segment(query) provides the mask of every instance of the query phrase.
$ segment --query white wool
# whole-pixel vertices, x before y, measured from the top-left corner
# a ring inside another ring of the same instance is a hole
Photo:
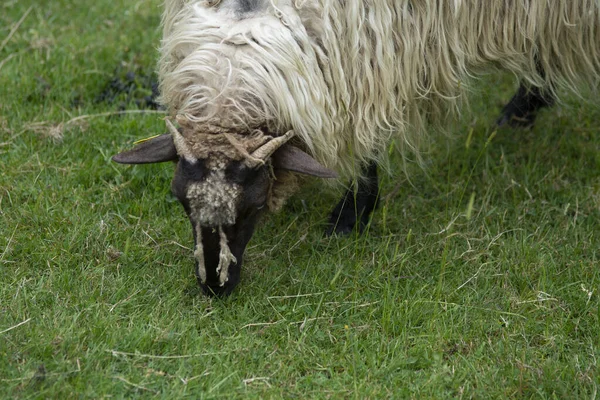
[[[220,244],[219,263],[216,271],[219,276],[219,282],[221,287],[225,285],[228,280],[229,276],[229,267],[233,261],[233,263],[237,262],[236,257],[232,253],[228,245],[227,237],[221,226],[219,226]]]
[[[214,227],[222,225],[233,225],[236,220],[236,207],[241,198],[242,189],[240,185],[231,183],[226,179],[224,168],[209,170],[205,179],[199,182],[190,183],[187,187],[186,192],[186,197],[190,206],[192,220],[201,223],[202,226],[210,226]]]
[[[279,134],[292,130],[311,153],[320,161],[346,175],[353,174],[361,161],[384,158],[390,140],[397,139],[402,151],[417,149],[427,139],[426,128],[430,122],[438,122],[456,108],[472,75],[494,68],[508,70],[531,85],[555,94],[558,89],[578,90],[582,85],[598,88],[600,67],[600,2],[596,0],[488,0],[275,0],[255,1],[257,7],[249,13],[235,11],[239,0],[167,0],[163,21],[164,31],[159,68],[162,100],[172,114],[203,124],[239,133],[262,127]]]

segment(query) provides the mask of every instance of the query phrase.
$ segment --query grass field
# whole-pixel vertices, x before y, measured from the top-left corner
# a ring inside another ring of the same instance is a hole
[[[128,167],[112,164],[109,157],[141,138],[164,132],[162,114],[137,112],[139,101],[150,94],[146,84],[154,69],[159,36],[160,0],[30,1],[5,0],[0,7],[0,398],[128,398],[132,397],[201,398],[598,398],[600,345],[600,246],[600,110],[596,105],[567,98],[566,103],[542,112],[534,129],[526,131],[494,130],[494,118],[515,89],[513,78],[503,75],[486,76],[463,118],[451,127],[455,140],[440,138],[425,156],[427,169],[410,168],[407,175],[399,167],[383,180],[382,201],[366,236],[323,239],[324,223],[339,194],[321,191],[320,182],[311,183],[278,214],[264,220],[247,249],[242,281],[232,296],[223,300],[203,297],[193,275],[192,233],[182,208],[168,191],[173,165]],[[127,94],[111,91],[117,81],[131,84]]]

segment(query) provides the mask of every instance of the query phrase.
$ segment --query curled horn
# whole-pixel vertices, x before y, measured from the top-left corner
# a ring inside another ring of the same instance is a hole
[[[250,167],[255,167],[259,165],[259,163],[263,164],[274,152],[288,141],[294,136],[294,131],[291,130],[283,135],[275,138],[269,141],[262,146],[255,150],[251,155],[251,158],[247,161],[251,163]]]
[[[194,157],[192,152],[185,140],[183,136],[177,129],[169,119],[165,119],[167,127],[172,135],[174,144],[176,149],[179,156],[185,158],[188,162],[193,163],[197,162],[195,157]]]

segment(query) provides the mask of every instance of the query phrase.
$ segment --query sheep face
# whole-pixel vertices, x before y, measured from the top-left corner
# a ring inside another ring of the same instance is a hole
[[[223,132],[216,134],[203,134],[196,131],[177,130],[168,122],[171,133],[143,142],[133,149],[116,155],[113,160],[120,163],[133,164],[176,161],[177,165],[171,187],[174,194],[182,204],[191,223],[195,242],[194,251],[197,279],[204,292],[210,295],[225,295],[230,293],[239,282],[245,248],[251,238],[260,215],[273,203],[273,197],[285,193],[289,195],[291,191],[273,190],[281,182],[276,179],[283,173],[293,172],[327,178],[335,178],[336,174],[318,163],[307,154],[286,142],[293,136],[292,132],[274,138],[259,131],[244,135]],[[279,203],[286,199],[275,199]]]
[[[179,158],[171,188],[174,194],[182,204],[192,225],[195,243],[194,252],[197,279],[204,292],[211,295],[229,294],[239,282],[244,250],[253,233],[259,215],[264,211],[272,183],[267,165],[252,169],[239,161],[230,160],[226,163],[217,162],[213,159],[202,159],[191,161],[185,158]]]

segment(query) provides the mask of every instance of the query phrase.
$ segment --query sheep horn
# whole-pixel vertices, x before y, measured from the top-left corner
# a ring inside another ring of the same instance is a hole
[[[169,119],[165,119],[167,127],[172,135],[174,144],[176,149],[179,156],[185,158],[188,162],[193,163],[197,161],[192,152],[190,148],[186,142],[183,136],[173,124]]]
[[[274,138],[265,144],[254,151],[251,155],[251,159],[260,160],[262,164],[279,148],[284,144],[290,140],[294,135],[294,131],[289,131],[281,136]],[[253,161],[251,167],[255,167],[259,164]]]

